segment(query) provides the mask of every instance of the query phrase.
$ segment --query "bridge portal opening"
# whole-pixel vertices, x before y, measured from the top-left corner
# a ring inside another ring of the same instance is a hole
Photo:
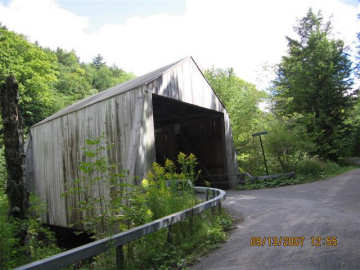
[[[155,134],[156,161],[163,164],[167,158],[175,161],[179,152],[187,154],[194,153],[198,159],[201,174],[199,180],[200,184],[205,180],[209,181],[215,186],[227,186],[225,144],[224,119],[224,114],[216,111],[204,108],[169,98],[153,94],[153,111]]]

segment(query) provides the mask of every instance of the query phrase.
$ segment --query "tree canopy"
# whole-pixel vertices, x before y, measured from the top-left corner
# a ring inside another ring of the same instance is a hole
[[[54,87],[58,74],[56,62],[56,56],[51,52],[43,49],[27,41],[24,36],[16,34],[3,27],[0,30],[0,84],[4,84],[4,80],[8,75],[13,74],[19,83],[20,99],[25,125],[30,126],[46,117],[56,109],[56,91]]]
[[[36,44],[31,43],[23,36],[8,30],[4,27],[0,27],[0,86],[4,83],[5,78],[10,74],[14,75],[19,84],[20,98],[20,104],[26,128],[31,126],[45,118],[61,108],[87,96],[91,95],[128,80],[134,77],[134,75],[126,72],[116,66],[107,66],[102,56],[98,54],[94,59],[92,63],[81,63],[78,57],[74,51],[69,52],[59,48],[54,51],[41,47]]]
[[[321,13],[316,14],[310,9],[306,15],[294,29],[298,39],[287,37],[288,43],[288,56],[284,56],[277,70],[277,77],[274,81],[273,95],[275,102],[274,112],[284,115],[292,115],[296,114],[299,121],[306,126],[307,131],[312,137],[316,145],[315,151],[321,158],[336,160],[347,143],[345,139],[348,131],[345,124],[346,119],[354,101],[352,88],[353,82],[351,77],[352,65],[343,41],[330,38],[331,22],[324,23]]]
[[[259,108],[259,103],[266,97],[266,93],[257,89],[253,84],[247,82],[236,76],[232,68],[224,69],[213,69],[206,70],[204,74],[210,84],[226,107],[231,119],[231,122],[236,146],[239,147],[247,143],[260,120],[263,113]]]

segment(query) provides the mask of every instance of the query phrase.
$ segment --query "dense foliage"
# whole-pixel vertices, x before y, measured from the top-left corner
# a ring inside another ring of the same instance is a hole
[[[0,269],[13,269],[14,267],[47,257],[61,252],[61,249],[57,245],[56,240],[53,233],[45,227],[43,227],[39,218],[40,213],[44,211],[44,208],[41,202],[34,197],[31,198],[30,203],[29,215],[27,219],[21,221],[14,219],[8,217],[8,202],[6,197],[0,187],[0,265]],[[24,241],[21,241],[19,235],[25,230],[26,232],[26,237]]]
[[[10,74],[14,74],[19,84],[19,99],[20,107],[24,120],[25,130],[65,106],[73,103],[77,100],[96,93],[116,84],[130,79],[135,76],[115,66],[108,67],[100,55],[95,57],[93,63],[80,63],[79,59],[73,51],[67,52],[59,48],[55,51],[41,47],[27,41],[25,37],[8,30],[0,24],[0,86]],[[8,201],[5,195],[6,183],[6,171],[4,157],[4,149],[2,136],[3,132],[2,120],[0,116],[0,235],[0,269],[9,269],[21,264],[42,258],[59,252],[59,248],[55,244],[55,240],[52,234],[42,226],[37,213],[39,203],[33,203],[28,219],[22,222],[8,217]],[[25,239],[20,235],[26,235]]]
[[[251,136],[252,132],[256,131],[259,124],[264,113],[259,108],[259,103],[266,97],[266,93],[257,89],[253,84],[247,82],[236,76],[232,68],[226,69],[216,69],[212,69],[206,70],[204,74],[212,87],[225,105],[228,112],[231,116],[231,123],[236,147],[240,149],[242,145],[246,144]]]
[[[108,67],[100,55],[97,55],[91,64],[80,63],[79,59],[74,51],[68,52],[59,48],[55,51],[41,47],[36,44],[28,42],[25,37],[8,30],[4,27],[0,27],[0,83],[1,85],[9,74],[14,74],[19,84],[20,96],[20,102],[25,124],[27,128],[40,121],[61,108],[87,96],[91,95],[117,84],[133,78],[135,76],[115,66]]]
[[[287,36],[289,56],[284,56],[277,70],[277,77],[274,82],[273,92],[275,103],[274,109],[276,113],[289,116],[296,114],[298,122],[306,127],[306,131],[311,137],[315,145],[313,153],[318,154],[321,158],[335,160],[348,152],[351,145],[349,138],[351,127],[346,125],[346,121],[353,106],[355,93],[352,89],[353,81],[351,77],[352,63],[342,40],[330,39],[331,23],[323,23],[322,13],[314,14],[310,9],[305,17],[300,20],[298,26],[294,28],[298,38],[294,39]]]
[[[282,57],[281,63],[276,67],[276,76],[268,96],[262,91],[257,90],[254,86],[238,78],[231,68],[227,69],[210,69],[205,72],[205,76],[225,105],[230,116],[240,172],[248,172],[254,175],[265,175],[265,169],[258,137],[254,138],[250,135],[265,129],[268,133],[262,137],[267,161],[271,173],[294,171],[306,160],[313,159],[340,161],[347,156],[360,154],[360,102],[353,84],[353,66],[343,41],[331,39],[331,22],[325,23],[320,12],[316,14],[310,9],[294,28],[297,38],[287,37],[288,45],[288,55]],[[269,111],[260,110],[259,105],[263,100],[267,100],[271,106]]]
[[[356,168],[355,166],[341,166],[334,162],[329,161],[325,162],[319,160],[315,158],[309,159],[304,159],[298,163],[295,170],[296,174],[295,177],[279,177],[271,179],[264,180],[260,179],[246,179],[245,183],[244,183],[237,188],[240,190],[244,190],[259,189],[276,187],[288,185],[300,184],[314,182],[312,181],[324,180],[332,176],[334,176]]]
[[[350,117],[349,124],[353,126],[352,146],[351,153],[354,156],[360,156],[360,99],[358,98]],[[355,76],[359,81],[360,77],[360,32],[358,32],[357,35],[358,44],[357,49],[358,49],[356,57],[354,73]],[[359,20],[360,18],[360,13],[358,16]]]
[[[276,69],[277,73],[270,92],[257,89],[254,85],[237,77],[232,68],[222,69],[213,68],[204,72],[207,80],[225,105],[230,117],[240,172],[255,175],[265,175],[265,169],[258,137],[252,137],[254,133],[266,130],[267,134],[262,136],[267,162],[270,174],[295,171],[297,176],[292,179],[276,179],[269,181],[249,181],[242,187],[247,189],[271,187],[312,181],[347,170],[338,165],[348,156],[360,156],[360,100],[353,83],[353,77],[360,78],[360,64],[351,62],[343,41],[331,38],[331,22],[325,23],[321,13],[316,14],[310,9],[294,28],[297,38],[288,38],[288,54],[284,56]],[[165,182],[171,179],[196,179],[196,157],[180,154],[176,162],[168,161],[162,165],[155,163],[152,170],[140,185],[129,185],[123,180],[131,177],[124,171],[114,173],[113,166],[100,157],[105,149],[98,139],[88,139],[90,149],[86,153],[88,161],[80,163],[83,176],[75,181],[76,185],[67,188],[64,196],[70,196],[74,193],[85,195],[99,181],[106,181],[112,188],[111,201],[100,197],[92,198],[85,196],[82,204],[73,209],[82,217],[82,223],[74,225],[92,232],[98,238],[113,232],[125,230],[171,213],[194,205],[196,199],[188,189],[180,194]],[[14,74],[19,83],[21,108],[26,129],[67,105],[134,77],[116,66],[108,66],[101,55],[96,55],[91,63],[81,63],[74,51],[66,51],[60,48],[54,51],[29,42],[24,37],[0,26],[0,86],[9,74]],[[225,214],[214,218],[206,212],[202,217],[173,226],[171,232],[167,229],[145,237],[127,246],[126,255],[128,268],[147,269],[156,265],[157,269],[180,268],[184,266],[184,258],[196,250],[204,250],[225,239],[224,231],[231,222]],[[8,202],[5,195],[6,177],[2,138],[2,122],[0,118],[0,268],[8,268],[59,252],[52,234],[41,226],[38,213],[41,203],[32,203],[32,215],[22,223],[7,217]],[[105,255],[94,260],[91,267],[100,268],[114,264],[115,254]],[[271,111],[262,110],[259,105],[265,100],[271,104]],[[26,241],[21,244],[19,234],[20,230],[27,233]],[[107,175],[99,178],[99,171]],[[98,208],[100,200],[103,209]]]
[[[6,77],[10,74],[14,75],[19,83],[20,99],[25,125],[29,126],[41,120],[51,113],[56,109],[56,94],[54,86],[57,77],[56,64],[56,56],[49,51],[44,50],[33,44],[28,42],[24,37],[13,32],[9,31],[2,27],[0,30],[0,84],[4,83]]]
[[[154,162],[151,170],[139,185],[129,184],[127,180],[133,180],[125,171],[116,172],[114,164],[108,164],[104,157],[104,153],[109,147],[102,138],[87,139],[86,154],[87,160],[80,163],[80,169],[84,175],[69,186],[63,196],[79,196],[84,198],[78,206],[71,210],[82,218],[81,222],[73,225],[93,233],[96,239],[101,239],[106,236],[138,226],[179,211],[190,208],[201,201],[194,194],[192,184],[198,175],[196,171],[197,159],[193,154],[187,155],[179,153],[176,162],[167,159],[164,166]],[[183,267],[187,262],[183,258],[205,249],[211,248],[218,243],[224,241],[226,237],[224,230],[232,224],[228,216],[223,213],[219,215],[211,215],[204,213],[202,217],[196,217],[146,236],[128,245],[124,250],[126,254],[126,269],[165,269]],[[111,269],[115,264],[115,255],[113,249],[107,253],[99,256],[89,267],[105,269]],[[104,194],[100,193],[96,196],[89,196],[99,184],[111,187],[110,201],[106,199]]]
[[[212,68],[203,72],[206,78],[225,106],[230,116],[235,147],[237,152],[240,168],[246,171],[258,172],[260,164],[261,168],[261,158],[257,141],[254,141],[251,135],[264,127],[264,120],[268,117],[266,113],[259,108],[259,104],[267,97],[266,93],[257,89],[254,85],[243,80],[236,75],[232,68],[224,69],[216,69]]]

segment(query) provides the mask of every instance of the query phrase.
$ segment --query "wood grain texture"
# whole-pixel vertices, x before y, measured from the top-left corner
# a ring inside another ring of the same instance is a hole
[[[237,183],[237,179],[235,175],[238,174],[236,154],[233,142],[233,139],[229,116],[224,106],[211,87],[192,58],[187,58],[170,69],[164,72],[163,76],[153,82],[153,87],[152,91],[157,94],[165,96],[198,106],[220,112],[224,114],[225,140],[225,153],[226,151],[225,161],[229,178],[229,183],[231,187],[235,187]]]
[[[71,224],[77,223],[83,218],[71,208],[76,208],[83,199],[80,194],[66,197],[61,196],[74,182],[78,178],[82,176],[78,168],[79,162],[87,160],[83,150],[86,138],[97,137],[103,135],[109,144],[113,144],[113,148],[106,152],[105,157],[111,164],[116,164],[116,171],[129,170],[130,178],[125,180],[132,183],[137,179],[141,180],[156,159],[152,95],[156,94],[168,97],[184,102],[223,113],[224,118],[225,161],[228,175],[233,175],[237,173],[236,155],[234,149],[229,117],[222,103],[215,94],[192,58],[187,58],[163,70],[160,76],[155,76],[153,81],[144,80],[144,84],[129,91],[121,92],[117,95],[101,94],[105,98],[93,104],[87,105],[80,109],[61,114],[40,123],[31,128],[30,152],[27,157],[29,166],[34,167],[26,169],[29,171],[27,183],[47,205],[47,213],[44,214],[43,219],[46,223],[67,227]],[[109,198],[111,189],[105,185],[97,185],[88,195]],[[229,178],[230,185],[235,186],[236,176]],[[100,204],[95,214],[103,210]]]
[[[138,147],[141,134],[146,137],[145,130],[140,130],[145,122],[148,126],[147,130],[151,130],[151,123],[144,121],[144,92],[139,88],[85,108],[35,127],[31,128],[32,146],[32,157],[34,169],[33,171],[32,188],[35,192],[47,206],[47,212],[42,219],[47,223],[66,227],[80,221],[82,217],[72,209],[78,207],[80,201],[84,199],[80,195],[61,196],[67,189],[72,186],[75,180],[82,176],[81,172],[78,168],[80,162],[87,160],[84,153],[85,139],[104,135],[106,142],[114,146],[104,153],[106,159],[112,164],[116,164],[116,172],[128,169],[130,175],[145,174],[140,165],[135,173],[135,164],[140,164],[145,161],[139,161]],[[103,184],[98,184],[91,192],[90,196],[109,198],[110,188]],[[101,204],[96,211],[101,211]],[[143,157],[146,150],[144,148],[142,155]],[[135,179],[129,177],[129,182]],[[149,143],[147,138],[144,142]]]

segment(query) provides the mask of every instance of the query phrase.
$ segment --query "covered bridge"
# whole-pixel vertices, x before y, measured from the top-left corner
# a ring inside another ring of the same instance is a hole
[[[211,181],[211,175],[224,175],[223,181],[232,187],[236,182],[237,164],[229,118],[225,108],[210,86],[192,57],[188,57],[152,72],[116,86],[80,101],[58,112],[35,125],[31,128],[26,158],[27,186],[47,204],[47,214],[43,217],[45,223],[67,227],[75,221],[70,209],[76,202],[77,198],[65,198],[60,194],[64,193],[66,184],[79,177],[78,165],[85,157],[83,148],[87,138],[104,135],[108,143],[114,144],[113,150],[106,152],[106,157],[111,163],[115,163],[118,171],[125,169],[129,171],[129,175],[136,176],[140,179],[147,173],[154,161],[162,162],[167,158],[174,159],[179,152],[194,153],[198,158],[205,177]],[[104,194],[110,193],[107,187],[100,187],[96,192]]]

